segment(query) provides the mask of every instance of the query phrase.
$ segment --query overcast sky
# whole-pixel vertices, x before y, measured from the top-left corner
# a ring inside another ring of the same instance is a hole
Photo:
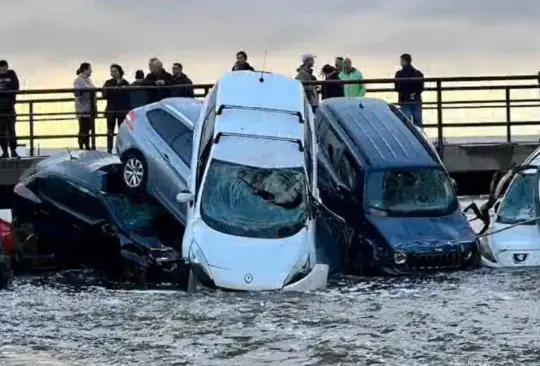
[[[196,82],[212,82],[223,72],[231,68],[237,50],[245,49],[255,67],[261,67],[264,51],[268,51],[266,69],[293,75],[302,53],[317,54],[319,66],[332,60],[335,55],[349,55],[367,78],[393,76],[400,53],[412,53],[416,66],[430,76],[525,73],[536,73],[540,68],[540,0],[275,0],[271,1],[235,0],[0,0],[2,12],[0,47],[0,58],[7,59],[20,76],[26,87],[70,86],[80,61],[90,61],[95,67],[94,80],[100,85],[108,75],[108,65],[112,62],[123,64],[130,80],[136,68],[146,68],[148,57],[155,56],[163,59],[168,69],[173,61],[183,62],[186,73]]]

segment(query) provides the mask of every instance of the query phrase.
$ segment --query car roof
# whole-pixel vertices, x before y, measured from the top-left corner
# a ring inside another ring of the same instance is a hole
[[[410,167],[439,167],[440,163],[434,151],[428,146],[429,142],[415,129],[413,125],[402,120],[385,101],[372,98],[331,98],[322,102],[320,106],[322,112],[328,117],[332,124],[337,124],[339,127],[337,133],[344,134],[339,129],[345,133],[345,139],[350,141],[349,147],[356,156],[361,158],[365,163],[375,169],[380,169]]]
[[[303,152],[296,143],[288,141],[280,140],[261,139],[255,137],[233,136],[225,136],[219,139],[219,143],[215,144],[212,153],[212,158],[242,165],[264,168],[279,168],[302,167],[304,164],[304,156]],[[248,155],[245,151],[249,151]]]
[[[225,73],[216,83],[217,88],[216,105],[217,109],[221,106],[238,106],[287,111],[296,113],[300,113],[303,118],[305,110],[305,96],[302,85],[299,81],[280,74],[245,71],[236,71]]]
[[[87,187],[97,190],[101,189],[102,182],[100,176],[95,172],[104,167],[117,164],[122,164],[118,156],[102,152],[94,151],[87,151],[82,154],[73,155],[71,159],[68,153],[67,158],[61,159],[55,156],[43,160],[42,163],[47,162],[50,158],[53,163],[47,164],[44,169],[38,172],[41,176],[51,174],[64,177],[68,177],[79,182]]]
[[[215,135],[222,134],[239,134],[263,137],[273,137],[277,138],[303,141],[305,124],[301,122],[299,116],[288,113],[282,113],[259,110],[233,109],[224,109],[221,113],[220,118],[216,119],[215,130]]]
[[[203,102],[200,100],[193,98],[172,97],[164,99],[159,103],[167,109],[172,110],[179,113],[184,116],[190,121],[194,124],[197,120],[199,116],[200,112],[202,108]]]

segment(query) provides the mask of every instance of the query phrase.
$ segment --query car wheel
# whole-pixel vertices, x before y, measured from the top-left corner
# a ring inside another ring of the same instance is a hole
[[[135,152],[128,152],[123,156],[122,160],[123,164],[122,171],[123,180],[126,186],[129,190],[136,191],[144,189],[145,187],[148,175],[147,163],[143,156],[139,153]]]

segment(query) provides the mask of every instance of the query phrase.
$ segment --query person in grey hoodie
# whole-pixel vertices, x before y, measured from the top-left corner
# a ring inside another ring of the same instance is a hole
[[[309,54],[303,54],[302,57],[302,65],[297,69],[298,75],[297,73],[296,79],[304,83],[312,81],[317,81],[316,77],[313,74],[314,60],[316,56]],[[318,91],[316,85],[304,85],[305,94],[309,103],[315,111],[319,104]]]
[[[85,91],[85,89],[96,89],[90,78],[92,71],[91,65],[86,62],[81,64],[77,72],[77,77],[75,80],[73,85],[75,98],[75,109],[79,123],[78,144],[80,149],[90,150],[90,134],[94,126],[94,121],[97,116],[96,94],[95,90],[89,90]]]

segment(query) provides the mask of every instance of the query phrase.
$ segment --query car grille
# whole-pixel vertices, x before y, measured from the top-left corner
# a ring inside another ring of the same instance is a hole
[[[451,252],[447,253],[414,254],[407,255],[407,260],[406,264],[409,268],[422,270],[437,269],[457,269],[462,267],[469,263],[471,259],[471,255],[466,252]]]

